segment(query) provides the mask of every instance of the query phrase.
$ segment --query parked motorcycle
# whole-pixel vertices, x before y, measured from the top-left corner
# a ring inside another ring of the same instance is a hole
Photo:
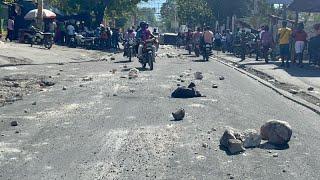
[[[212,44],[207,43],[205,44],[204,45],[202,54],[203,56],[203,60],[205,61],[209,61],[209,58],[212,54]]]
[[[135,57],[136,55],[135,44],[136,44],[134,39],[130,38],[126,43],[125,41],[125,56],[129,58],[129,62],[133,61],[132,60],[132,57]]]
[[[72,37],[71,35],[68,43],[68,47],[72,48],[76,48],[77,46],[77,44],[76,35],[73,35]]]
[[[53,42],[53,34],[51,33],[44,33],[42,32],[38,29],[34,27],[32,27],[33,33],[32,37],[30,41],[31,48],[34,45],[43,45],[45,48],[50,49],[52,48],[54,40]]]
[[[150,70],[153,70],[154,67],[153,66],[155,60],[154,51],[153,53],[154,45],[154,39],[150,40],[147,40],[147,41],[143,43],[144,48],[143,46],[142,56],[139,60],[139,61],[142,65],[143,68],[146,68],[147,63],[148,64],[150,68]]]

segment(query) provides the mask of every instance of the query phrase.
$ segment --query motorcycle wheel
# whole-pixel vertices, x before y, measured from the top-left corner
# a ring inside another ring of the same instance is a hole
[[[154,67],[153,66],[153,59],[152,54],[149,54],[148,59],[148,63],[151,71],[152,71]]]
[[[50,40],[46,39],[44,42],[44,44],[45,48],[50,49],[52,48],[52,42]]]
[[[132,49],[130,49],[129,52],[128,56],[129,60],[129,62],[132,62]]]

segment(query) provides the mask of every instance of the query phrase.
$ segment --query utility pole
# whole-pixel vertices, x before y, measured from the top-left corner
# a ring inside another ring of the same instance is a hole
[[[38,5],[37,10],[38,8],[37,17],[37,24],[39,29],[42,30],[43,30],[43,0],[37,0],[37,7]]]

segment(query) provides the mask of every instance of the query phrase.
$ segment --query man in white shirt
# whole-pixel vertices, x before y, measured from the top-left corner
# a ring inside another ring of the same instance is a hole
[[[70,40],[75,34],[75,27],[71,24],[70,23],[67,27],[67,44],[69,44]]]

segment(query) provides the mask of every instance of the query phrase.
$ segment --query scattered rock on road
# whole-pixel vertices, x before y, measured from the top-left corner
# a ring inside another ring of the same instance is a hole
[[[200,92],[195,89],[195,84],[193,88],[191,85],[193,84],[190,84],[188,88],[184,86],[178,87],[173,93],[172,91],[171,97],[174,98],[189,98],[200,97],[202,96]]]
[[[213,88],[218,88],[218,85],[217,84],[213,84],[212,87]]]
[[[262,139],[267,140],[268,140],[269,143],[276,145],[285,145],[290,141],[292,134],[292,129],[288,122],[277,120],[270,120],[263,125],[260,130],[261,132]]]
[[[232,154],[235,154],[245,151],[245,147],[244,149],[243,144],[241,140],[235,139],[229,139],[228,142],[228,147],[227,147],[229,152]]]
[[[41,80],[39,83],[39,85],[43,87],[46,86],[54,86],[55,84],[55,82],[46,80]]]
[[[224,80],[226,78],[223,76],[219,76],[219,80]]]
[[[64,85],[62,89],[63,90],[67,90],[67,89]]]
[[[34,102],[33,101],[32,105],[36,105],[38,103]]]
[[[173,117],[175,121],[180,121],[184,119],[185,115],[185,110],[183,109],[179,109],[179,110],[173,113],[172,114]]]
[[[131,69],[130,68],[129,75],[129,79],[137,78],[139,75],[139,70],[135,68]]]
[[[9,124],[11,124],[11,126],[18,126],[18,125],[17,121],[13,121]]]
[[[245,148],[249,148],[258,147],[260,144],[262,139],[261,136],[256,130],[252,129],[247,129],[249,130],[244,131],[244,140],[243,145]]]
[[[81,80],[84,81],[93,81],[93,78],[91,77],[85,77]]]
[[[289,92],[292,94],[298,94],[298,91],[294,89],[290,89]]]
[[[309,91],[314,91],[314,88],[313,87],[309,87],[308,90]]]
[[[233,129],[229,128],[227,129],[226,129],[223,135],[220,139],[220,145],[226,148],[228,148],[228,146],[229,142],[228,144],[229,139],[236,139],[236,137],[235,137]]]
[[[202,80],[203,79],[203,75],[202,72],[195,72],[194,76],[196,80]]]

